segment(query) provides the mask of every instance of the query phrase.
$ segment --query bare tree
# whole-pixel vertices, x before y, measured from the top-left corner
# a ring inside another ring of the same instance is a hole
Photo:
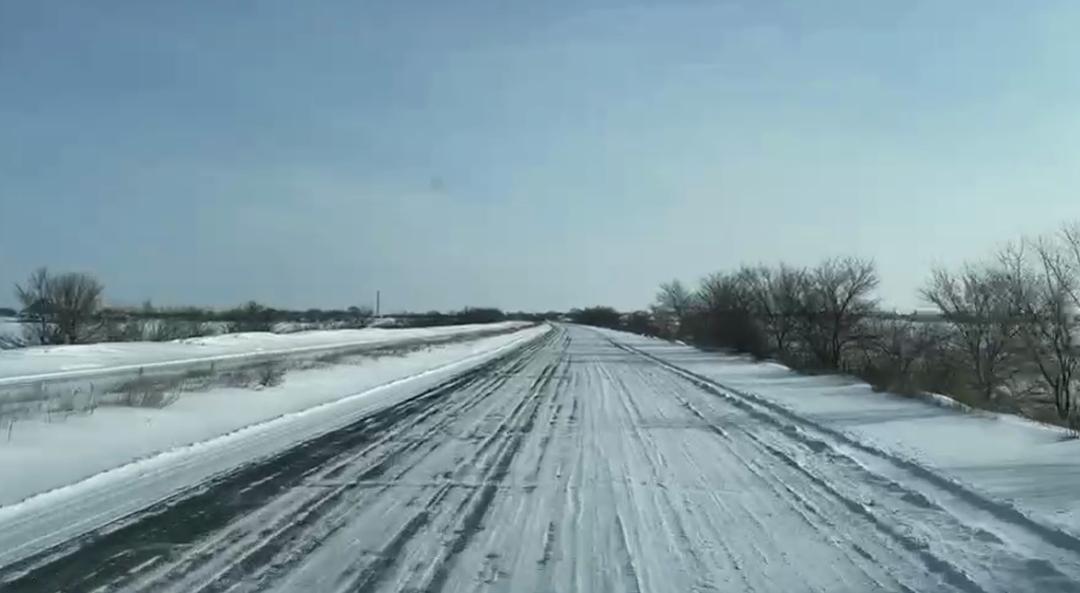
[[[933,352],[935,346],[941,339],[940,333],[933,324],[919,322],[907,317],[894,317],[868,321],[867,330],[860,342],[864,359],[863,376],[878,388],[907,392],[919,389],[914,375],[920,366],[925,366],[927,357]]]
[[[1059,237],[1043,238],[1003,251],[1000,258],[1009,275],[1015,308],[1020,317],[1019,334],[1025,347],[1025,352],[1039,372],[1040,380],[1053,397],[1058,416],[1073,423],[1075,414],[1073,398],[1077,372],[1080,367],[1080,353],[1077,341],[1077,308],[1080,304],[1078,289],[1080,282],[1075,254],[1080,252],[1070,240],[1074,236],[1067,227]],[[1026,256],[1025,245],[1029,245],[1034,254],[1031,262]]]
[[[245,332],[268,332],[273,330],[274,323],[277,312],[273,309],[254,301],[250,301],[239,307],[225,313],[229,318],[228,330],[230,333]]]
[[[22,307],[22,315],[28,322],[23,329],[29,344],[52,344],[57,342],[57,336],[55,326],[51,325],[51,305],[48,300],[50,279],[46,268],[39,268],[33,272],[27,280],[25,286],[15,285],[15,294]]]
[[[1068,269],[1072,272],[1074,279],[1080,275],[1080,222],[1075,222],[1062,227],[1058,238],[1063,260]],[[1080,282],[1076,282],[1067,293],[1075,312],[1080,313]]]
[[[715,273],[703,279],[696,297],[701,310],[704,326],[698,330],[703,334],[704,339],[714,345],[731,348],[757,356],[764,356],[767,352],[767,340],[754,313],[754,302],[752,292],[752,271],[747,267],[736,273]]]
[[[783,356],[789,353],[791,340],[796,333],[805,304],[805,298],[807,283],[807,274],[805,270],[781,264],[777,269],[761,266],[744,275],[749,282],[755,313],[762,321],[769,336],[771,346],[776,353]]]
[[[660,285],[653,308],[657,318],[669,333],[677,337],[681,337],[685,329],[685,322],[694,304],[694,295],[684,286],[680,280],[676,279]]]
[[[73,344],[88,338],[92,333],[98,321],[97,317],[101,304],[101,297],[104,286],[91,275],[80,273],[66,273],[51,277],[46,269],[42,268],[32,273],[25,286],[15,285],[16,295],[23,307],[23,314],[31,320],[30,330],[32,339],[43,344]]]
[[[702,280],[695,299],[699,306],[708,311],[731,311],[736,310],[749,312],[753,304],[753,300],[749,285],[747,281],[748,276],[745,269],[737,273],[724,273],[720,272],[709,275]]]
[[[1018,333],[1016,300],[1008,270],[1000,266],[967,267],[955,274],[943,269],[935,270],[929,283],[921,292],[924,298],[939,309],[953,329],[953,336],[972,374],[973,385],[985,400],[993,399],[995,389],[1004,384],[1012,370],[1010,359],[1012,355],[1010,348]]]
[[[864,318],[876,309],[876,301],[870,298],[879,281],[873,261],[850,257],[825,260],[810,272],[804,298],[803,315],[805,321],[803,336],[808,347],[822,365],[830,369],[842,369],[845,349],[857,337],[855,331]]]

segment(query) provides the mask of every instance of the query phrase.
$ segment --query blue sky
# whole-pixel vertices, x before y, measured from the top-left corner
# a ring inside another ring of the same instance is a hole
[[[431,309],[490,304],[511,309],[558,309],[601,303],[627,308],[647,305],[658,283],[676,276],[688,280],[747,261],[809,263],[830,255],[857,254],[877,260],[885,303],[910,308],[931,267],[981,257],[1004,241],[1080,218],[1080,6],[1074,2],[763,2],[287,2],[7,2],[0,8],[0,285],[10,285],[39,265],[96,272],[114,302],[227,305],[253,298],[286,307],[365,305],[380,288],[389,308]]]

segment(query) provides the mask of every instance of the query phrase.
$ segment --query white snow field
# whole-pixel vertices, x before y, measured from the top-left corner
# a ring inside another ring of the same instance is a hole
[[[354,330],[328,330],[281,334],[265,332],[236,333],[166,342],[124,342],[63,346],[42,346],[0,351],[0,385],[41,380],[49,380],[105,374],[119,369],[172,367],[216,361],[236,360],[258,356],[293,354],[369,344],[390,344],[409,340],[438,338],[521,327],[528,324],[520,322],[400,329],[369,328]]]
[[[677,345],[618,333],[573,326],[531,330],[518,342],[390,389],[378,397],[348,398],[97,476],[80,485],[0,509],[0,589],[7,591],[275,591],[460,592],[533,591],[642,592],[930,592],[1000,593],[1080,590],[1080,541],[1066,529],[1021,512],[972,484],[960,483],[925,458],[902,456],[891,447],[944,437],[911,429],[893,430],[894,444],[873,442],[857,428],[871,430],[873,403],[861,403],[841,380],[810,379]],[[916,422],[921,417],[1020,426],[962,414],[917,400],[905,400],[892,418],[878,417],[878,424]],[[795,410],[796,384],[807,399],[828,399],[834,408]],[[1040,476],[1057,476],[1050,489],[1076,486],[1068,474],[1044,468]],[[988,458],[953,447],[954,461],[970,455],[976,467]],[[179,480],[192,486],[170,496]],[[863,399],[888,397],[860,392]]]

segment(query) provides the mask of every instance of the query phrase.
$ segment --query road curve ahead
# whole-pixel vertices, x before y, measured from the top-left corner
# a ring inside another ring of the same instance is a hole
[[[468,592],[915,591],[1080,591],[1080,557],[1073,542],[929,479],[925,471],[856,447],[791,416],[680,372],[588,328],[567,327],[485,366],[301,446],[214,480],[112,527],[0,570],[0,591],[153,591]]]

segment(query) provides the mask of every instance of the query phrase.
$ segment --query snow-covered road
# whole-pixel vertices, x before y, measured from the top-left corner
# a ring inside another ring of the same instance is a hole
[[[739,394],[642,353],[613,334],[569,326],[289,450],[222,475],[114,525],[0,569],[0,589],[7,591],[586,591],[591,592],[786,591],[939,591],[992,592],[1080,590],[1080,541],[1014,513],[905,460],[894,458],[755,398]]]

